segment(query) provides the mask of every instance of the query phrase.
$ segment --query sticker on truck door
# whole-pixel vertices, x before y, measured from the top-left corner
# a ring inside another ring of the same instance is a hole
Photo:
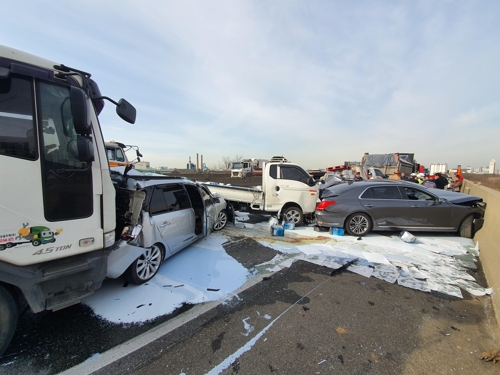
[[[24,244],[30,244],[36,247],[45,244],[53,243],[56,241],[56,237],[62,232],[62,229],[58,229],[54,230],[45,226],[30,226],[29,222],[25,222],[17,232],[6,233],[0,234],[0,251]]]

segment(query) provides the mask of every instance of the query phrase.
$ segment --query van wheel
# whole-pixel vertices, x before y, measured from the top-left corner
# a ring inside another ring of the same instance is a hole
[[[304,216],[301,209],[300,208],[295,206],[291,206],[286,209],[285,210],[282,215],[282,218],[286,221],[293,221],[297,227],[303,224]]]
[[[159,244],[155,244],[149,248],[146,248],[143,254],[136,259],[129,267],[126,272],[126,278],[129,282],[140,285],[152,279],[158,271],[165,256],[165,251],[162,245]]]
[[[15,295],[8,290],[4,286],[0,285],[0,357],[1,357],[10,344],[18,323],[19,314],[19,310],[17,302]]]
[[[214,224],[214,225],[213,229],[216,231],[223,229],[226,225],[228,220],[228,218],[226,210],[222,209],[219,213]]]
[[[469,214],[462,222],[459,229],[460,236],[466,238],[473,238],[474,233],[473,232],[473,216]]]
[[[369,216],[363,213],[358,213],[349,216],[346,221],[345,229],[349,235],[354,236],[363,236],[367,234],[371,231],[372,227],[371,220]]]

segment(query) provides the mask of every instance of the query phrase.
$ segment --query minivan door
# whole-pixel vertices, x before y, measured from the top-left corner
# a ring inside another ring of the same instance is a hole
[[[194,225],[194,215],[186,192],[181,184],[168,184],[156,186],[153,192],[150,204],[150,213],[156,233],[159,234],[161,241],[165,243],[172,254],[180,250],[191,243],[193,239],[195,230]]]

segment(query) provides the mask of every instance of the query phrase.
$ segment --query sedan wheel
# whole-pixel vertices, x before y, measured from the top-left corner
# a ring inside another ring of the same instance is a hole
[[[363,236],[367,234],[371,231],[372,227],[371,220],[368,215],[361,213],[357,213],[349,216],[346,222],[346,230],[350,235],[355,236]]]
[[[468,238],[473,238],[474,233],[473,228],[473,220],[474,220],[472,215],[468,215],[463,221],[460,226],[459,231],[461,237]]]
[[[149,248],[146,248],[144,253],[131,264],[127,271],[126,277],[128,281],[138,285],[142,284],[152,279],[156,274],[160,268],[162,261],[164,257],[164,250],[160,245],[156,244]]]
[[[220,211],[215,222],[214,227],[213,229],[216,231],[223,229],[226,225],[228,220],[226,209],[225,211],[224,209]]]

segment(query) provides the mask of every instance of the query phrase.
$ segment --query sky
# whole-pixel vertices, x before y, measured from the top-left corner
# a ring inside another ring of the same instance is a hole
[[[216,168],[224,158],[240,157],[266,159],[279,154],[307,169],[323,168],[349,161],[360,161],[363,154],[414,153],[416,161],[429,167],[431,163],[447,163],[450,168],[488,166],[493,158],[500,170],[500,2],[491,0],[475,1],[456,0],[426,1],[248,0],[181,1],[167,0],[75,0],[69,1],[3,0],[0,43],[91,73],[103,94],[117,100],[123,97],[137,108],[137,122],[133,125],[120,120],[110,102],[99,116],[104,138],[138,146],[151,167],[185,168],[190,156],[194,162],[198,153],[209,168]]]

